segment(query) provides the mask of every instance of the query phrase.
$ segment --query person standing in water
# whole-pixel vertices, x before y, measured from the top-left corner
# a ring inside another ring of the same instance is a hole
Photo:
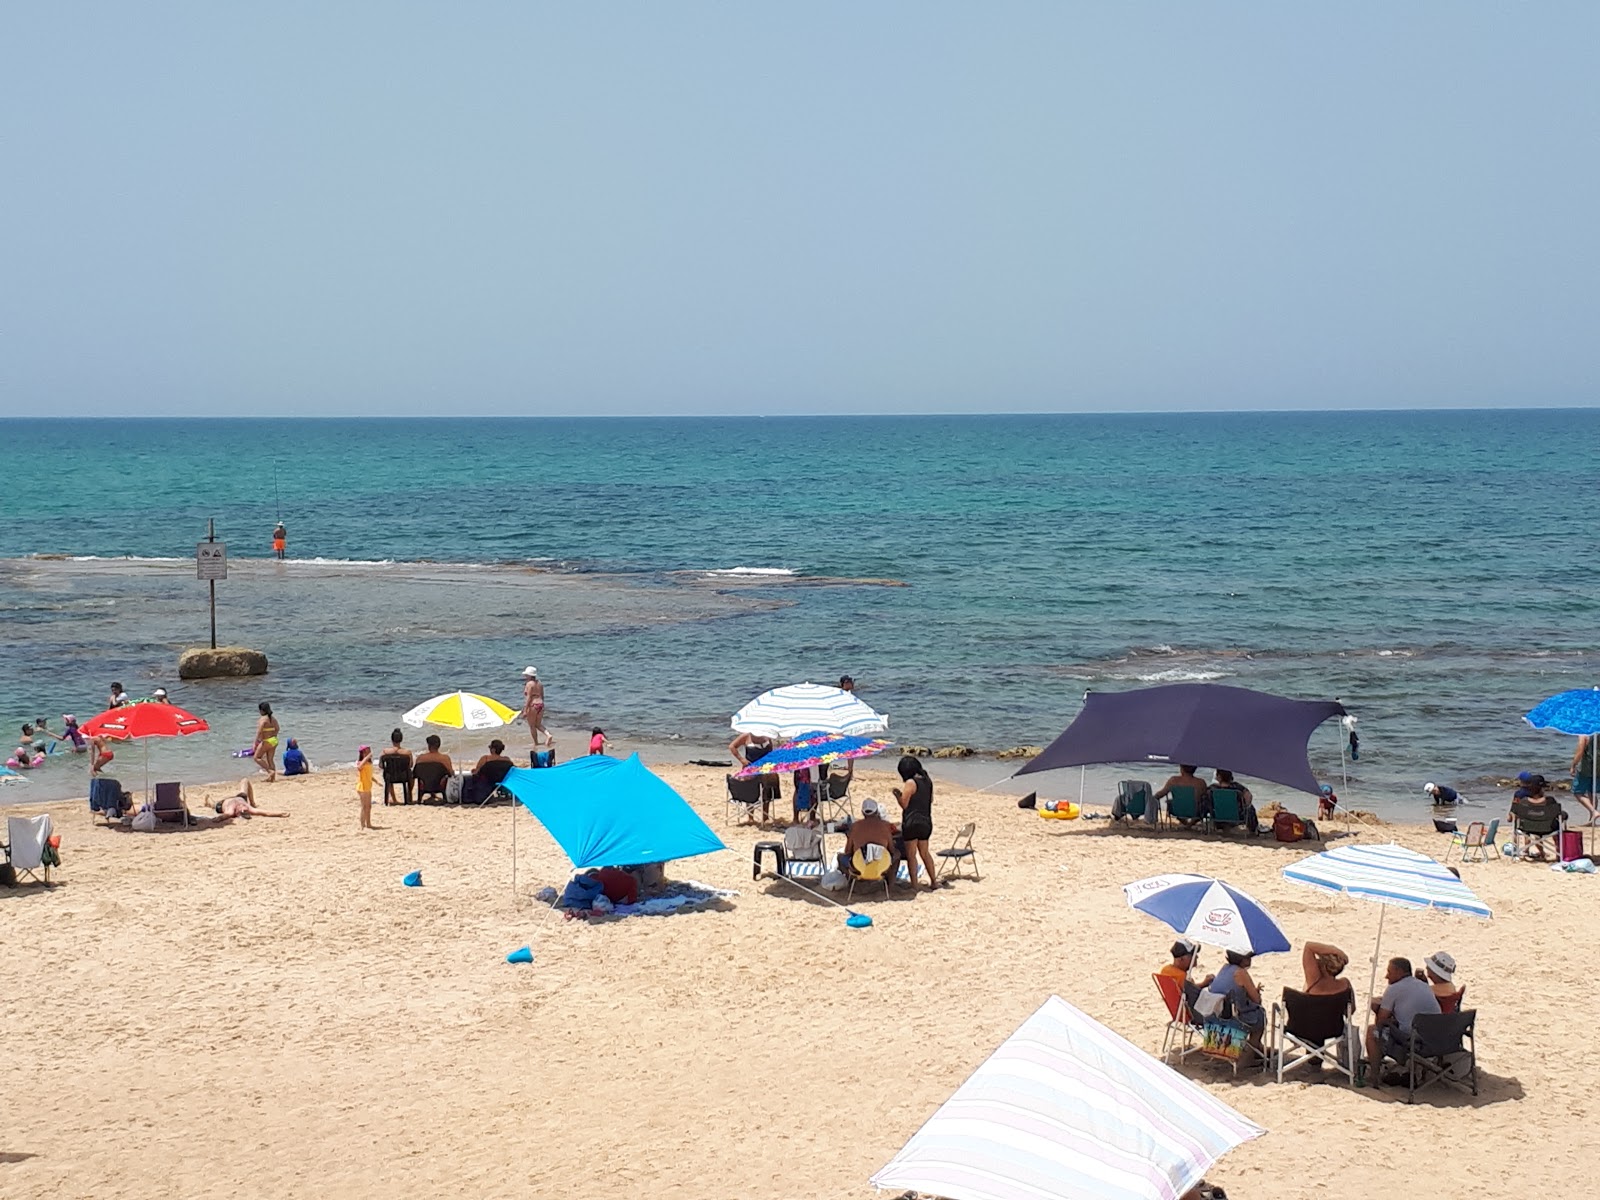
[[[524,685],[524,703],[523,716],[529,728],[534,747],[539,748],[541,734],[545,739],[547,748],[553,748],[554,740],[544,723],[545,699],[544,687],[538,676],[536,668],[528,665],[523,671]]]
[[[276,774],[276,757],[280,727],[269,703],[263,701],[258,706],[259,717],[254,744],[252,750],[252,757],[260,769],[267,774],[267,782],[274,782]]]
[[[286,559],[286,527],[280,520],[276,525],[272,534],[272,546],[275,558],[279,560]]]

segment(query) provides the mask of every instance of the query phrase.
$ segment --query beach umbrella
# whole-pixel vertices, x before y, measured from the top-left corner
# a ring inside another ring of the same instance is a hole
[[[735,775],[740,778],[808,769],[838,761],[876,755],[892,744],[887,739],[826,733],[811,731],[776,748],[755,762],[751,763]]]
[[[107,710],[81,724],[79,729],[86,737],[101,737],[116,740],[142,740],[151,738],[187,736],[208,731],[210,727],[205,720],[173,704],[153,701],[142,701]],[[144,748],[145,792],[149,797],[149,753],[147,743]]]
[[[1209,1092],[1135,1046],[1061,998],[1052,996],[980,1066],[869,1182],[881,1189],[909,1189],[954,1200],[1178,1200],[1196,1187],[1223,1153],[1266,1132]]]
[[[502,727],[514,721],[518,715],[515,711],[493,699],[479,694],[457,691],[436,696],[416,706],[401,716],[402,723],[415,728],[431,725],[466,730],[482,730]]]
[[[1162,921],[1182,935],[1206,945],[1240,953],[1257,954],[1287,952],[1291,945],[1275,919],[1253,897],[1222,881],[1194,874],[1163,874],[1126,884],[1122,889],[1131,908]]]
[[[1493,913],[1448,867],[1421,853],[1394,844],[1345,846],[1329,849],[1284,867],[1281,873],[1290,881],[1330,891],[1343,892],[1382,904],[1369,981],[1369,999],[1375,992],[1377,966],[1386,909],[1391,906],[1419,909],[1435,909],[1487,920]]]
[[[1533,728],[1550,730],[1577,736],[1600,737],[1600,687],[1585,689],[1572,689],[1548,698],[1526,714],[1524,718]],[[1591,764],[1591,803],[1600,795],[1600,752],[1592,748],[1590,752]],[[1593,843],[1593,831],[1591,822],[1591,850]]]
[[[753,699],[732,716],[730,724],[735,731],[785,739],[815,732],[851,735],[881,734],[888,728],[888,717],[873,710],[852,693],[838,688],[806,682],[770,690]]]

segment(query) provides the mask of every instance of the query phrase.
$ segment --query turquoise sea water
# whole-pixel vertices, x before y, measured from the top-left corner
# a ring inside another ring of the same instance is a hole
[[[0,526],[0,720],[97,711],[112,677],[137,694],[174,680],[177,648],[205,642],[204,586],[193,579],[193,545],[213,516],[236,567],[219,589],[220,638],[267,649],[275,668],[266,680],[186,686],[174,696],[217,721],[221,735],[159,750],[191,777],[212,778],[263,697],[328,760],[347,760],[419,698],[460,685],[515,699],[522,665],[539,665],[557,725],[714,746],[732,709],[768,685],[852,673],[903,742],[993,747],[1049,741],[1074,716],[1084,690],[1210,679],[1302,696],[1340,696],[1360,716],[1363,745],[1351,786],[1364,806],[1414,805],[1424,778],[1475,782],[1529,766],[1560,774],[1566,741],[1527,729],[1519,715],[1552,691],[1598,682],[1600,467],[1589,453],[1592,411],[1488,412],[582,420],[12,421]],[[262,563],[276,516],[289,525],[290,563]],[[1337,772],[1338,740],[1331,727],[1313,743],[1313,765]]]

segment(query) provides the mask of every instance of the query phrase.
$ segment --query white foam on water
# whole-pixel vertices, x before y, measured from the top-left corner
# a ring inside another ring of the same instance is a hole
[[[1228,677],[1229,672],[1180,669],[1171,669],[1161,671],[1135,675],[1136,680],[1146,682],[1204,682]]]
[[[709,569],[702,573],[709,577],[795,577],[798,573],[792,569],[778,568],[764,568],[741,566],[736,566],[731,568]]]

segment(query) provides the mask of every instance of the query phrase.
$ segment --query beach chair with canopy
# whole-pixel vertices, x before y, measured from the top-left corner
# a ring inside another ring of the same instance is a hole
[[[1285,987],[1281,1004],[1275,1002],[1271,1008],[1271,1038],[1269,1045],[1277,1081],[1282,1084],[1286,1071],[1308,1064],[1317,1063],[1331,1066],[1354,1084],[1356,1065],[1360,1060],[1359,1032],[1348,1020],[1354,1005],[1353,989],[1330,995],[1312,994]]]
[[[13,869],[19,882],[25,876],[46,884],[50,883],[48,875],[49,867],[56,857],[49,843],[52,832],[52,819],[47,813],[34,816],[12,816],[7,819],[7,841],[3,847],[7,861]]]
[[[1418,1014],[1413,1018],[1405,1061],[1400,1064],[1407,1077],[1408,1103],[1413,1102],[1417,1092],[1436,1083],[1468,1088],[1473,1096],[1478,1095],[1474,1031],[1476,1010],[1466,1010],[1452,1013]]]
[[[941,861],[941,878],[958,878],[963,864],[971,864],[974,880],[980,880],[972,841],[975,831],[975,822],[967,822],[958,832],[950,848],[936,851],[936,855]]]

